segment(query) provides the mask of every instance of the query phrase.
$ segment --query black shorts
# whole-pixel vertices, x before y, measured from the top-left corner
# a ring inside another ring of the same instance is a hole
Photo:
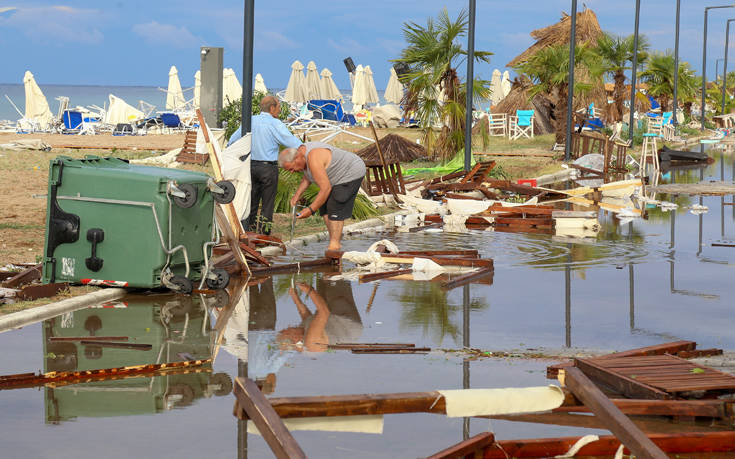
[[[327,215],[330,220],[337,221],[343,221],[351,217],[354,205],[354,201],[362,183],[364,177],[355,180],[333,186],[325,204],[321,206],[320,211],[321,216]]]

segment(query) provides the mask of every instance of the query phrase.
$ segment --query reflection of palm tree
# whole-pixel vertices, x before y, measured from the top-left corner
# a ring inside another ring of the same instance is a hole
[[[444,337],[450,335],[456,345],[460,343],[461,335],[459,327],[452,318],[459,317],[457,313],[462,311],[462,304],[450,304],[448,298],[448,292],[441,289],[440,285],[434,282],[406,282],[400,291],[391,293],[392,297],[403,305],[400,322],[402,330],[411,329],[421,326],[424,336],[430,335],[433,343],[439,346],[443,341]],[[483,310],[489,306],[481,298],[474,298],[470,303],[470,310]]]

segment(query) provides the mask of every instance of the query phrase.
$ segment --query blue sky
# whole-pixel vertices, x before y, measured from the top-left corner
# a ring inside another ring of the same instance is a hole
[[[199,67],[199,46],[221,46],[225,48],[225,66],[234,68],[241,76],[242,57],[243,0],[207,2],[189,0],[163,1],[157,0],[87,1],[0,0],[0,43],[4,56],[4,65],[0,66],[0,83],[21,83],[24,70],[31,70],[40,84],[138,85],[166,86],[169,66],[177,65],[183,86],[193,86],[193,74]],[[315,61],[320,69],[325,66],[331,69],[339,87],[350,87],[342,59],[350,55],[356,64],[371,65],[379,89],[387,83],[390,59],[397,57],[404,44],[401,29],[405,20],[422,23],[446,6],[453,15],[467,5],[467,1],[413,0],[327,1],[255,0],[255,73],[260,71],[269,87],[286,87],[292,60]],[[531,44],[530,31],[558,21],[562,11],[570,11],[570,0],[531,0],[519,1],[477,0],[476,48],[494,52],[492,64],[476,66],[476,73],[489,79],[493,68],[503,68],[508,61]],[[654,49],[673,49],[675,0],[642,0],[641,31],[647,35]],[[727,3],[682,0],[681,57],[699,71],[701,67],[703,6]],[[586,0],[585,4],[596,12],[604,30],[620,34],[633,33],[635,0]],[[714,75],[715,59],[723,57],[726,18],[735,18],[735,8],[710,11],[708,57],[708,75]]]

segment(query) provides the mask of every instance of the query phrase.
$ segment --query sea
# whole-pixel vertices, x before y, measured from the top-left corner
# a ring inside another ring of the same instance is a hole
[[[134,107],[141,109],[141,101],[154,106],[153,113],[165,110],[165,104],[166,94],[165,89],[153,86],[105,86],[83,85],[39,85],[47,100],[52,113],[57,115],[59,107],[59,102],[57,98],[62,96],[69,97],[69,107],[79,106],[86,107],[96,106],[104,108],[109,104],[109,95],[112,94],[121,98]],[[7,120],[14,121],[22,117],[25,108],[25,93],[23,84],[0,84],[0,120]],[[193,88],[184,88],[184,96],[187,100],[193,97]],[[352,107],[349,101],[345,101],[342,108],[346,111],[350,111]],[[383,97],[385,91],[378,91],[381,103],[385,103]],[[341,89],[342,94],[346,96],[351,94],[351,90]],[[276,92],[282,90],[277,88],[272,90]],[[17,106],[17,110],[13,105]]]

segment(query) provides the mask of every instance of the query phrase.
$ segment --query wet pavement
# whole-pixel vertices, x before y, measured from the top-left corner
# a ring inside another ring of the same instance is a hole
[[[560,352],[621,350],[681,339],[696,340],[699,348],[735,349],[735,335],[732,331],[730,286],[735,260],[735,248],[711,246],[735,240],[735,207],[730,197],[672,198],[681,208],[670,212],[649,208],[649,218],[622,224],[612,214],[600,213],[601,231],[597,239],[571,243],[551,236],[481,231],[459,234],[417,232],[347,237],[346,250],[364,250],[374,241],[387,236],[403,250],[476,249],[496,263],[491,285],[478,283],[444,292],[436,283],[389,280],[365,284],[332,280],[327,272],[269,277],[250,287],[233,310],[214,300],[171,295],[131,296],[104,307],[84,309],[15,331],[0,334],[0,374],[36,371],[80,370],[203,358],[216,354],[215,363],[204,372],[107,381],[48,388],[0,391],[0,439],[4,457],[128,457],[273,457],[265,442],[232,416],[231,380],[245,374],[264,382],[269,396],[324,395],[546,385],[545,368],[555,360],[500,358],[463,360],[461,354],[437,351],[467,347],[495,351],[556,355]],[[310,457],[330,458],[415,457],[428,455],[481,431],[494,430],[498,439],[550,437],[602,432],[589,429],[482,419],[454,419],[428,414],[386,415],[382,435],[294,431],[295,438]],[[360,355],[324,349],[325,342],[403,342],[435,349],[426,355]],[[716,162],[706,168],[672,173],[664,182],[688,183],[706,179],[732,181],[735,157],[713,152]],[[151,344],[150,350],[108,348],[71,342],[52,342],[49,337],[92,336],[129,336],[129,342]],[[702,203],[710,211],[694,216],[684,206]],[[305,248],[306,255],[319,256],[325,247],[318,243]]]

